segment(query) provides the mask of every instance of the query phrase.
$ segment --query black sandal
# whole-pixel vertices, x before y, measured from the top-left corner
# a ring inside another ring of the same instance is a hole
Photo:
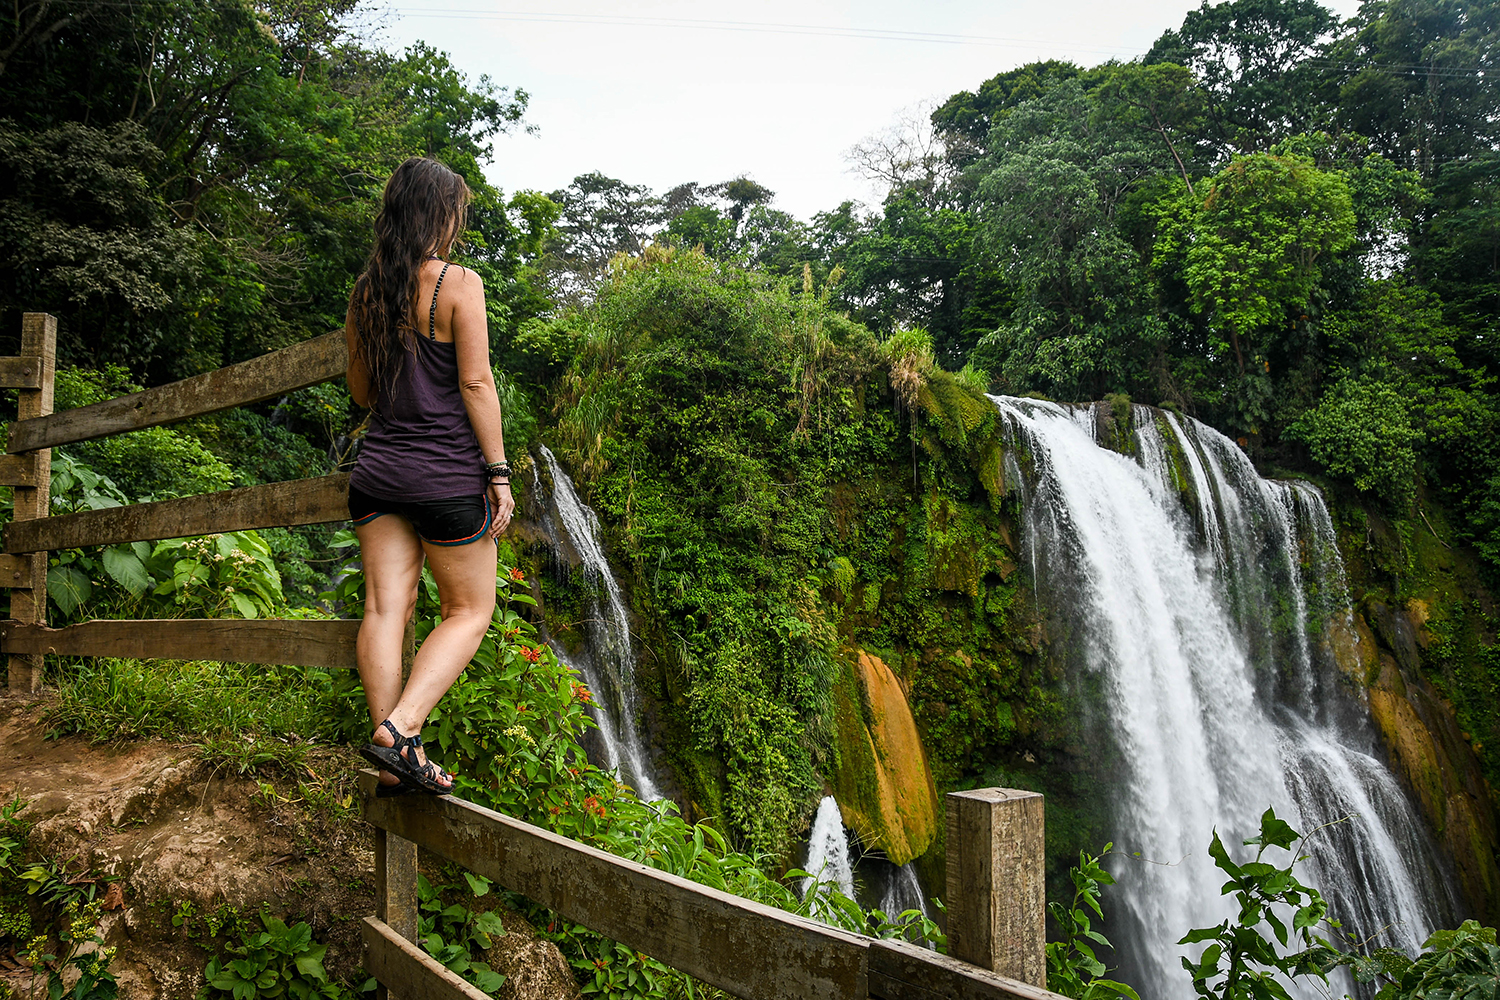
[[[416,786],[409,784],[404,780],[400,780],[392,784],[377,783],[375,794],[376,798],[386,798],[403,796],[419,790]]]
[[[436,795],[451,794],[456,777],[429,760],[417,765],[414,753],[411,759],[402,753],[402,749],[420,750],[423,746],[420,733],[405,737],[387,719],[380,724],[392,734],[394,746],[386,747],[371,742],[360,750],[361,756],[370,763],[397,776],[402,786]],[[439,783],[442,778],[448,779],[449,785]],[[387,796],[403,793],[389,792]]]

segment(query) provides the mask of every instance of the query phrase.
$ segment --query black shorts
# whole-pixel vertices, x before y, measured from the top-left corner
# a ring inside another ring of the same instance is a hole
[[[350,485],[348,501],[351,517],[356,526],[364,525],[385,514],[396,514],[407,520],[424,542],[441,546],[458,546],[478,541],[485,537],[491,524],[491,513],[487,494],[481,494],[452,498],[415,501],[390,501],[373,497]]]

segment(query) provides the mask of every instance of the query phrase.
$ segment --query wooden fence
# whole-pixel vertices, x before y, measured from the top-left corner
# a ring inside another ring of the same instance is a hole
[[[416,850],[426,848],[582,924],[735,995],[760,1000],[833,998],[899,1000],[1063,1000],[1044,989],[1041,795],[992,788],[948,796],[949,944],[964,961],[910,945],[848,933],[636,864],[453,797],[374,798],[374,773],[363,778],[365,817],[375,827],[377,915],[365,920],[366,966],[388,994],[412,1000],[485,997],[417,947]],[[11,619],[0,623],[0,653],[9,656],[9,689],[27,694],[40,689],[44,654],[196,659],[354,669],[358,621],[190,619],[88,621],[53,630],[45,624],[48,551],[249,529],[347,521],[347,475],[335,475],[50,517],[50,448],[170,423],[266,400],[345,375],[345,339],[340,331],[203,375],[61,413],[52,413],[57,321],[47,314],[23,316],[21,356],[0,359],[0,386],[18,390],[18,415],[0,463],[0,483],[14,489],[14,518],[5,528],[0,583],[11,592]]]

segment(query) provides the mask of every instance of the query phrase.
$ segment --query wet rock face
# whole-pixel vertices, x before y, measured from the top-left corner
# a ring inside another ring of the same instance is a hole
[[[893,864],[901,865],[924,853],[936,837],[939,814],[937,795],[923,747],[901,683],[880,658],[856,649],[846,659],[846,671],[835,693],[841,760],[833,780],[834,794],[846,822],[859,836],[864,848],[883,850]]]
[[[1370,598],[1353,618],[1357,642],[1335,648],[1343,672],[1365,684],[1371,715],[1394,766],[1415,796],[1455,869],[1464,895],[1474,912],[1492,922],[1500,913],[1500,871],[1493,848],[1500,838],[1490,792],[1476,753],[1456,721],[1454,708],[1422,673],[1423,657],[1432,642],[1426,628],[1430,612],[1426,602],[1414,599],[1395,605]]]

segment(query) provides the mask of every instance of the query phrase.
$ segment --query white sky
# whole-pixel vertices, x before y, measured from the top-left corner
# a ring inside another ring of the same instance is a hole
[[[776,192],[775,206],[805,219],[850,198],[874,202],[879,195],[848,170],[846,149],[889,124],[901,109],[972,89],[995,74],[1035,60],[1059,57],[1085,65],[1142,55],[1163,30],[1177,27],[1196,0],[989,0],[907,0],[764,0],[730,3],[719,0],[637,0],[629,4],[581,0],[519,0],[486,4],[470,0],[391,0],[374,41],[395,49],[420,39],[444,51],[473,79],[482,74],[532,94],[527,118],[540,132],[498,138],[488,175],[502,190],[554,190],[592,169],[661,192],[680,182],[716,183],[743,174]],[[1358,0],[1322,0],[1342,18],[1356,12]],[[870,35],[879,34],[964,36],[943,42]]]

